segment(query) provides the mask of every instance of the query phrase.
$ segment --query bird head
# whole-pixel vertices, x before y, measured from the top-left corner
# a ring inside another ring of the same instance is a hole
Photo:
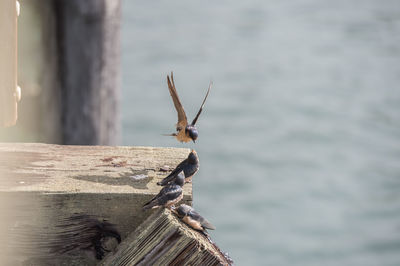
[[[193,125],[188,125],[185,130],[187,135],[191,138],[194,143],[195,143],[195,142],[198,137],[198,133],[197,128]]]
[[[185,216],[190,212],[192,208],[189,206],[185,204],[181,204],[177,209],[178,210],[176,210],[179,217],[183,218]]]
[[[183,187],[183,186],[185,182],[185,176],[183,171],[181,171],[176,177],[174,181],[175,184],[181,186],[179,187]]]
[[[193,149],[192,149],[188,156],[188,159],[189,163],[195,164],[194,163],[198,162],[198,157],[196,151]]]

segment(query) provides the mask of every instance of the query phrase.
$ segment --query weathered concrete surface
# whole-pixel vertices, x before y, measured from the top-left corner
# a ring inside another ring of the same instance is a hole
[[[234,263],[227,256],[223,254],[215,244],[211,242],[209,238],[199,232],[192,229],[182,222],[169,209],[162,209],[152,215],[144,222],[118,246],[116,251],[109,254],[101,263],[101,265],[113,265],[117,266],[134,265],[229,265]]]
[[[0,247],[0,253],[7,254],[14,252],[19,253],[10,264],[15,265],[26,262],[43,264],[52,262],[56,259],[63,262],[67,261],[69,254],[62,255],[54,253],[50,244],[58,242],[57,235],[61,232],[60,225],[67,219],[75,215],[88,215],[101,221],[106,220],[115,226],[123,240],[127,236],[150,215],[157,210],[142,212],[142,205],[159,192],[160,187],[155,184],[169,173],[159,170],[166,165],[170,166],[171,170],[190,153],[190,149],[138,147],[69,146],[65,146],[42,144],[19,144],[1,143],[0,148],[0,210],[5,218],[0,223],[0,233],[3,237],[3,247]],[[87,254],[75,249],[74,258],[77,264],[89,265],[97,260],[86,261]],[[189,183],[184,186],[184,201],[191,205],[192,199],[192,187]]]

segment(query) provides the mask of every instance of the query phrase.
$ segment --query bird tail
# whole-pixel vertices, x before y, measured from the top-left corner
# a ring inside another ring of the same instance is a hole
[[[142,209],[145,210],[146,210],[150,209],[156,205],[157,205],[157,202],[153,199],[151,200],[144,205]]]
[[[157,182],[157,185],[162,186],[166,185],[167,184],[163,181],[166,179],[162,179],[164,180]]]
[[[216,228],[215,226],[210,223],[210,222],[205,219],[201,222],[201,225],[205,228],[212,230],[215,230]]]
[[[178,135],[176,133],[172,133],[170,134],[161,134],[164,136],[171,136],[175,137]]]
[[[171,175],[170,175],[166,177],[162,180],[156,183],[158,184],[156,185],[165,186],[170,182],[172,181],[175,176]]]

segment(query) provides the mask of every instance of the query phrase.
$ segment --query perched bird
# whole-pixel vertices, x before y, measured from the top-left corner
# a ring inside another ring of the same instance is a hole
[[[187,118],[183,107],[178,96],[174,82],[172,71],[171,73],[171,79],[167,75],[167,81],[169,89],[170,94],[173,100],[178,116],[178,122],[176,125],[176,133],[168,134],[166,135],[170,136],[174,136],[178,141],[183,142],[187,142],[191,141],[195,142],[198,136],[198,132],[195,125],[201,113],[206,100],[210,91],[212,83],[210,83],[208,90],[206,95],[196,116],[190,124],[188,124]]]
[[[163,206],[169,208],[181,200],[182,200],[183,196],[183,192],[182,187],[184,184],[184,175],[182,170],[176,177],[174,181],[175,182],[173,182],[167,186],[163,187],[157,195],[147,203],[143,206],[143,210],[149,209],[152,208],[157,208]]]
[[[204,231],[205,229],[209,229],[213,230],[216,229],[211,223],[204,218],[191,207],[185,204],[181,204],[175,211],[181,220],[193,228],[197,230]]]
[[[196,174],[199,168],[199,160],[196,151],[192,149],[187,158],[180,163],[178,165],[170,174],[161,181],[156,184],[163,186],[164,186],[168,184],[173,181],[180,172],[183,171],[185,178],[185,182],[191,182],[192,178],[193,175]]]

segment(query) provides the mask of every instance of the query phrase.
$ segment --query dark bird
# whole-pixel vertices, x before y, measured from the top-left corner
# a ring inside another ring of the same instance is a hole
[[[184,184],[184,175],[182,170],[176,177],[174,181],[175,182],[173,182],[167,186],[163,187],[157,195],[147,203],[143,206],[143,210],[146,210],[152,208],[157,208],[163,206],[169,208],[181,200],[182,200],[183,196],[183,192],[182,187]]]
[[[164,186],[172,182],[181,171],[183,171],[185,178],[185,182],[191,182],[192,178],[193,175],[196,174],[199,168],[199,160],[196,151],[192,149],[187,158],[180,163],[178,165],[170,174],[161,181],[156,184],[163,186]]]
[[[175,211],[181,220],[190,226],[194,229],[198,230],[203,231],[206,229],[210,229],[212,230],[216,229],[213,225],[198,213],[191,207],[185,204],[181,204]]]
[[[195,142],[198,137],[198,133],[197,129],[195,125],[201,113],[206,100],[210,91],[212,83],[209,85],[207,93],[205,97],[197,114],[191,123],[192,124],[188,124],[187,118],[183,107],[181,103],[175,86],[173,77],[173,73],[171,71],[171,79],[167,74],[167,81],[169,89],[170,94],[173,100],[178,116],[178,122],[176,125],[176,133],[169,134],[169,136],[174,136],[178,141],[183,142],[187,142],[191,141]]]

